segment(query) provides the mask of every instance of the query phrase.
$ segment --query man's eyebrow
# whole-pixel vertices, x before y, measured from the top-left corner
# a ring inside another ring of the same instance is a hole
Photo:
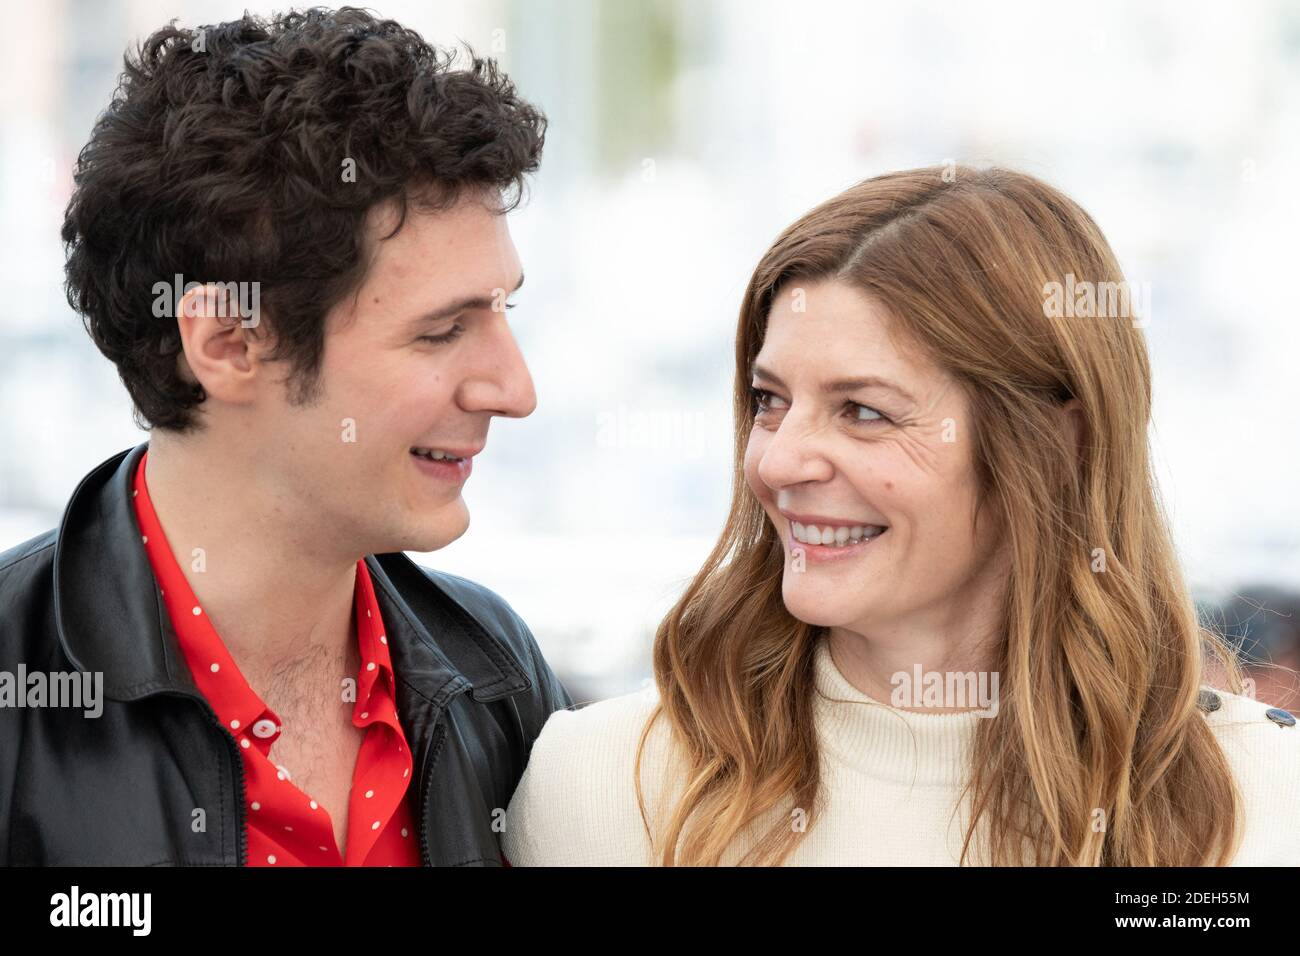
[[[894,391],[902,397],[915,403],[913,396],[898,384],[877,376],[862,376],[831,381],[823,384],[822,391],[828,395],[848,393],[864,388],[873,387],[881,387]],[[779,377],[755,363],[752,367],[752,376],[765,380],[782,388],[787,388]]]
[[[429,312],[420,315],[410,323],[412,327],[422,326],[446,319],[465,311],[484,309],[491,309],[496,300],[496,296],[491,295],[468,296],[454,301]],[[513,289],[507,295],[513,294],[521,288],[524,282],[524,275],[521,270],[520,276]]]

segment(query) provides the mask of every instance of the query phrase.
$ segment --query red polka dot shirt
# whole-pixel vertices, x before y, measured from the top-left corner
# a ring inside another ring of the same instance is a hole
[[[420,866],[419,836],[414,823],[411,755],[395,710],[395,683],[382,620],[364,560],[357,561],[355,592],[356,622],[361,664],[352,716],[353,725],[366,730],[353,772],[346,844],[346,861],[339,850],[328,810],[292,782],[289,769],[276,764],[272,751],[283,730],[278,717],[249,686],[196,599],[169,546],[149,498],[145,480],[146,451],[134,476],[133,501],[144,545],[181,648],[197,686],[240,748],[245,779],[247,866]]]

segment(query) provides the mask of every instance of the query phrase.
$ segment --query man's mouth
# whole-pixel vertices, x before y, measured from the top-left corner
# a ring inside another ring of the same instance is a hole
[[[441,449],[418,447],[414,447],[410,450],[412,455],[434,461],[447,461],[455,463],[465,460],[465,456],[457,456],[447,451]]]

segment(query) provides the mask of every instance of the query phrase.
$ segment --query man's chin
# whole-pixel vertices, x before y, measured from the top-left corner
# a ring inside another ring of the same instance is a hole
[[[419,552],[431,552],[441,550],[460,538],[465,533],[463,529],[459,532],[452,534],[433,534],[422,536],[418,541],[406,546],[403,550]]]
[[[432,512],[409,511],[404,522],[397,528],[390,527],[380,542],[384,547],[383,554],[402,551],[423,553],[441,550],[462,537],[469,528],[469,515],[463,501],[459,501]]]
[[[412,523],[410,541],[402,546],[402,550],[420,552],[430,552],[443,549],[463,536],[469,528],[469,515],[463,501],[459,500],[453,505],[446,508],[436,516],[423,521],[417,520]]]

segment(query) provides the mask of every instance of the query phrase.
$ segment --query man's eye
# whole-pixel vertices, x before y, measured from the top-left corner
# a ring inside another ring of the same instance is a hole
[[[465,330],[461,325],[456,324],[448,332],[434,336],[432,335],[420,336],[418,340],[429,342],[435,344],[444,344],[454,340]]]

